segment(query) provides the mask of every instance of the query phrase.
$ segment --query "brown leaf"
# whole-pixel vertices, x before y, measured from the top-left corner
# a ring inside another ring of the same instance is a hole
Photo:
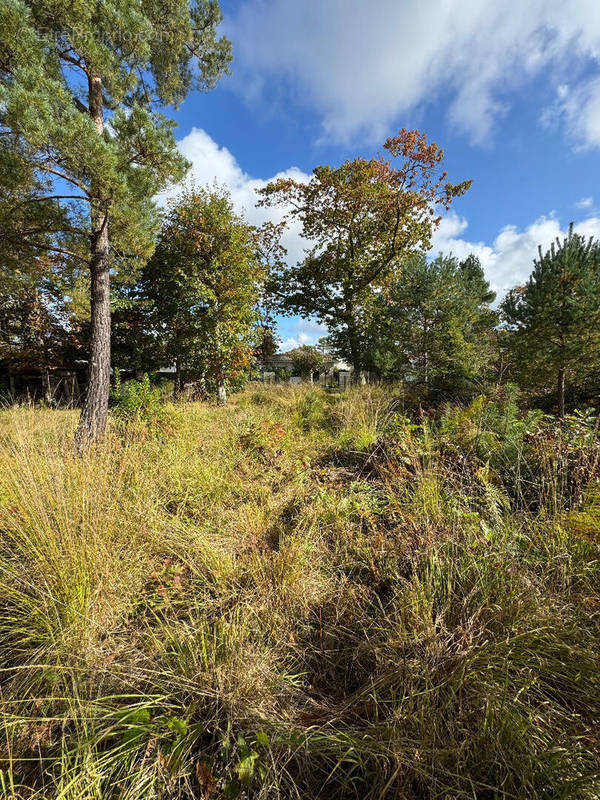
[[[203,798],[209,798],[215,794],[217,786],[211,765],[206,760],[199,759],[196,763],[195,771],[198,784]]]

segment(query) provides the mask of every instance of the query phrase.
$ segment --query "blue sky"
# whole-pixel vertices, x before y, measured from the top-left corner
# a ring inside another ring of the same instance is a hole
[[[234,53],[232,74],[210,93],[191,93],[176,115],[180,148],[192,162],[195,181],[227,183],[235,203],[255,223],[274,212],[254,209],[254,190],[279,173],[304,176],[320,163],[336,164],[354,155],[376,155],[386,137],[403,127],[418,127],[445,148],[449,178],[456,182],[470,178],[474,185],[445,218],[435,237],[434,249],[462,256],[474,251],[481,259],[488,277],[499,294],[528,276],[539,243],[546,246],[573,221],[582,232],[600,236],[600,0],[448,0],[226,0],[222,0],[223,30],[232,40]],[[279,328],[283,349],[315,341],[323,333],[313,321],[282,319]],[[293,229],[285,238],[291,259],[301,256],[302,242]]]

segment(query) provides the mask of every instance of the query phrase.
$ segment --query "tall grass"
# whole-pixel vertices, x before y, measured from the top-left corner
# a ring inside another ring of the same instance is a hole
[[[406,410],[399,392],[367,386],[335,397],[313,388],[256,387],[238,395],[226,409],[199,403],[161,407],[159,418],[117,418],[105,441],[81,460],[70,455],[75,412],[21,408],[0,411],[0,796],[41,800],[209,798],[597,798],[600,793],[600,648],[599,445],[596,419],[579,414],[560,428],[553,419],[520,412],[513,398],[482,398],[468,407],[449,407],[436,417]]]

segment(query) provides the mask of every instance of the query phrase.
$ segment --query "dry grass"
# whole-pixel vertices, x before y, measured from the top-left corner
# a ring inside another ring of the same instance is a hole
[[[71,457],[74,412],[19,408],[0,411],[0,795],[53,800],[204,798],[597,798],[600,791],[597,719],[600,712],[600,518],[597,513],[599,442],[594,420],[574,419],[559,433],[551,420],[520,416],[514,408],[483,400],[466,409],[448,409],[439,421],[408,420],[391,390],[364,388],[337,397],[304,388],[257,389],[238,395],[226,409],[203,404],[164,407],[159,424],[115,422],[106,441],[82,460]]]

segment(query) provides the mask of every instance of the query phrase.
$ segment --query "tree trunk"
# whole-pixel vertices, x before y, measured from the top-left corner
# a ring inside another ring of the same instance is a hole
[[[223,406],[221,405],[226,405],[227,400],[227,396],[226,391],[225,382],[223,378],[219,378],[217,382],[217,404]]]
[[[178,356],[175,363],[175,374],[173,390],[173,395],[175,399],[178,398],[182,391],[182,387],[181,364]]]
[[[52,391],[49,371],[45,369],[43,378],[44,382],[44,398],[47,405],[52,405],[52,401],[53,399],[52,395]]]
[[[344,301],[345,309],[345,319],[347,328],[348,342],[351,364],[353,369],[352,382],[359,383],[361,379],[361,360],[355,321],[354,306],[351,300],[347,299]]]
[[[560,419],[564,418],[565,412],[565,367],[560,367],[558,374],[557,388],[558,402],[558,415]]]
[[[87,392],[75,437],[75,450],[81,454],[93,440],[103,436],[106,428],[110,387],[110,344],[111,334],[108,211],[107,201],[101,199],[99,187],[92,187],[92,220],[90,273],[91,277],[91,334]],[[103,133],[104,125],[103,114],[102,81],[99,76],[91,76],[89,83],[89,108],[99,136]]]

